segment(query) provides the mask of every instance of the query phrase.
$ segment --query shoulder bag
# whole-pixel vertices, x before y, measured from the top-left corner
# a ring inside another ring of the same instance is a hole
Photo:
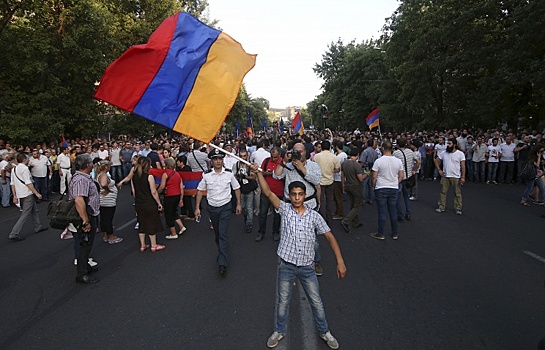
[[[412,188],[416,186],[416,174],[412,174],[412,175],[408,177],[405,181],[405,186],[408,188]],[[408,176],[407,162],[405,154],[403,150],[399,150],[401,151],[404,158],[404,164],[405,172]]]

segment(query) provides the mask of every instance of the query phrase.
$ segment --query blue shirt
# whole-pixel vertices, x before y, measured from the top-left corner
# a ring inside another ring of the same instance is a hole
[[[290,203],[281,202],[280,207],[276,210],[279,214],[281,218],[281,225],[280,229],[281,235],[280,241],[277,253],[280,258],[289,263],[299,266],[308,266],[313,263],[315,254],[314,247],[316,238],[316,234],[323,234],[331,230],[321,215],[305,204],[305,212],[300,216]]]

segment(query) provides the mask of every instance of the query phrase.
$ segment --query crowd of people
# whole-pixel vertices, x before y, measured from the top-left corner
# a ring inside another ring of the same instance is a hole
[[[22,213],[8,238],[19,243],[25,222],[32,218],[35,233],[48,229],[37,216],[37,204],[67,194],[74,202],[83,222],[80,226],[69,225],[61,237],[73,238],[77,269],[76,282],[97,283],[99,279],[92,276],[95,264],[90,256],[94,233],[102,233],[102,240],[109,244],[120,244],[124,239],[114,234],[113,222],[119,188],[129,183],[134,200],[141,251],[162,251],[166,246],[158,242],[157,235],[163,231],[162,212],[168,229],[165,239],[175,240],[187,230],[184,221],[200,221],[204,199],[218,251],[217,261],[219,274],[225,275],[229,265],[229,225],[232,214],[242,214],[247,234],[256,231],[255,241],[260,242],[266,237],[268,216],[272,216],[271,238],[279,243],[278,254],[282,262],[279,266],[279,301],[275,330],[266,344],[274,348],[285,335],[285,325],[292,283],[296,277],[302,282],[315,313],[318,332],[332,349],[339,345],[328,329],[315,277],[322,275],[320,247],[316,235],[324,234],[336,255],[338,277],[343,278],[346,272],[340,249],[330,229],[333,220],[338,220],[345,232],[352,232],[363,225],[358,216],[364,203],[377,203],[378,230],[369,236],[382,241],[387,235],[386,221],[390,221],[390,238],[399,239],[398,222],[412,220],[412,202],[418,199],[418,181],[442,181],[436,213],[446,213],[448,190],[454,190],[454,211],[457,216],[463,214],[462,185],[466,182],[489,184],[525,184],[520,203],[525,206],[545,204],[545,189],[543,176],[545,141],[539,131],[515,133],[511,130],[452,130],[404,133],[351,132],[326,130],[322,132],[308,132],[302,135],[256,135],[252,137],[237,137],[221,134],[209,145],[185,136],[161,136],[143,140],[122,136],[112,140],[82,138],[16,147],[0,139],[1,198],[3,207],[18,205]],[[196,193],[191,194],[184,188],[182,172],[200,173]]]

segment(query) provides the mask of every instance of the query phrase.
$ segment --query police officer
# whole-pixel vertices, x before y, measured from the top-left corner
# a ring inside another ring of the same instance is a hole
[[[241,205],[240,186],[238,182],[231,171],[224,168],[223,163],[224,153],[215,148],[207,155],[211,162],[211,170],[203,175],[203,178],[197,188],[195,217],[200,217],[200,205],[203,195],[203,191],[207,190],[208,211],[215,233],[215,241],[218,248],[218,255],[217,260],[219,267],[219,272],[221,275],[225,274],[228,264],[228,234],[231,212],[231,188],[233,189],[236,197],[236,215],[240,214],[242,210]]]

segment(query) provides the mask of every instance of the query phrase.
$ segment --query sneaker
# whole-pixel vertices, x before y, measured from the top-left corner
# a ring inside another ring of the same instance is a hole
[[[284,337],[285,336],[281,334],[275,331],[274,331],[272,335],[268,338],[267,342],[267,346],[270,348],[273,348],[277,346],[280,340],[282,340]]]
[[[417,199],[417,198],[418,197],[413,196],[409,197],[409,200],[414,201],[418,200]]]
[[[137,222],[134,228],[136,230],[140,229],[139,228],[139,223]]]
[[[256,242],[259,242],[263,239],[264,235],[260,233],[259,232],[255,239]]]
[[[490,184],[490,181],[486,181],[486,184]]]
[[[436,208],[435,210],[437,213],[441,213],[445,212],[445,209],[440,208]]]
[[[385,239],[384,235],[377,233],[372,233],[371,232],[370,237],[380,240],[384,240]]]
[[[393,240],[398,240],[398,234],[393,234],[392,237]]]
[[[343,216],[333,216],[332,219],[335,220],[342,220],[343,218]]]
[[[462,215],[462,210],[458,210],[460,209],[456,210],[456,215]]]
[[[89,258],[88,260],[88,264],[92,267],[94,267],[98,265],[99,264],[92,259],[94,258]],[[74,259],[74,265],[77,265],[77,259]]]
[[[411,221],[411,217],[412,218],[410,214],[406,214],[405,216],[405,220],[410,221]]]
[[[320,263],[316,262],[315,265],[315,271],[317,276],[322,276],[323,274],[323,269]]]
[[[246,230],[245,228],[246,233],[251,233],[253,228],[252,226],[246,226]]]
[[[492,181],[493,184],[497,185],[498,183],[496,181]]]
[[[335,337],[332,335],[330,331],[329,331],[324,334],[319,336],[327,343],[327,345],[332,349],[337,349],[339,348],[339,344]]]
[[[280,234],[278,233],[273,233],[273,240],[275,241],[279,241],[280,239]]]
[[[341,225],[346,232],[349,233],[350,233],[351,229],[350,231],[350,226],[348,224],[343,221],[341,221]]]

